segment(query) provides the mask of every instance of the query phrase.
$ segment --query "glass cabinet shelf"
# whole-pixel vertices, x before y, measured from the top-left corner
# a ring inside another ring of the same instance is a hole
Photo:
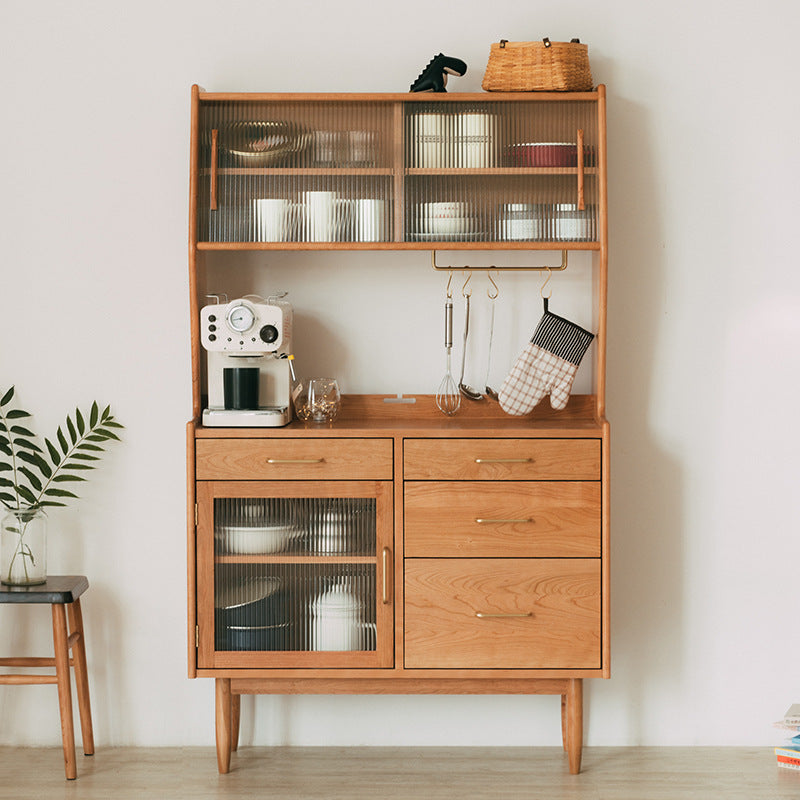
[[[216,555],[214,563],[227,564],[340,564],[375,563],[375,558],[367,556],[350,556],[276,555],[272,556],[262,555]]]
[[[250,168],[221,168],[217,170],[217,175],[228,176],[297,176],[301,175],[314,176],[387,175],[393,175],[393,170],[389,168],[310,168],[288,167],[254,167]],[[202,170],[201,175],[206,176],[211,172],[208,170]]]

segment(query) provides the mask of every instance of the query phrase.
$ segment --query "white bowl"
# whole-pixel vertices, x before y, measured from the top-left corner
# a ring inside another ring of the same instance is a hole
[[[227,526],[220,529],[219,536],[224,550],[231,554],[268,554],[282,551],[299,532],[295,527],[288,525],[276,525],[260,527]]]

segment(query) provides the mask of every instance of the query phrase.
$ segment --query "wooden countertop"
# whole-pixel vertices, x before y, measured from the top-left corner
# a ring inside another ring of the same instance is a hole
[[[594,395],[573,395],[564,411],[552,411],[547,398],[526,417],[513,417],[505,414],[496,402],[488,400],[473,402],[462,399],[461,407],[455,416],[447,417],[436,408],[434,395],[406,395],[403,399],[415,402],[397,402],[395,397],[384,395],[343,395],[340,416],[331,424],[305,423],[295,420],[287,426],[278,428],[210,428],[195,422],[196,438],[216,438],[333,437],[361,436],[372,437],[404,435],[432,437],[479,436],[483,433],[492,437],[539,436],[556,438],[564,436],[600,437],[607,425],[606,420],[596,415],[597,403]]]

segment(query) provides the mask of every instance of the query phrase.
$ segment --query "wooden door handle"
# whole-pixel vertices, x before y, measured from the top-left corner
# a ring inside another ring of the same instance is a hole
[[[210,177],[210,206],[211,210],[216,210],[218,206],[217,196],[218,192],[218,129],[212,129],[211,134],[211,154]]]
[[[389,577],[391,573],[391,549],[387,547],[384,547],[382,553],[383,562],[382,563],[383,572],[382,577],[382,603],[385,605],[389,604],[391,600],[390,581]]]
[[[581,211],[585,210],[584,185],[584,131],[578,128],[577,135],[577,209]]]

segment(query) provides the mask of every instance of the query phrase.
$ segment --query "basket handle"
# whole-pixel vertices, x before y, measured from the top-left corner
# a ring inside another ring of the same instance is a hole
[[[546,37],[542,40],[546,48],[550,47],[552,43],[548,37]],[[580,43],[580,39],[578,38],[574,38],[570,40],[570,43]]]

